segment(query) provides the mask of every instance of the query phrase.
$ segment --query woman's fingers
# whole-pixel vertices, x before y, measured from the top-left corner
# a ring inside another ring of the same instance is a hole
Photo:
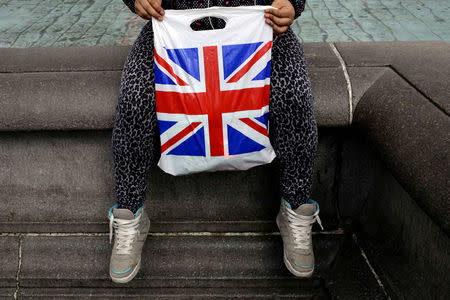
[[[288,26],[280,26],[276,24],[271,20],[270,19],[266,19],[266,21],[269,25],[273,27],[273,30],[276,35],[278,35],[283,33],[290,27]]]
[[[272,14],[266,12],[265,17],[268,18],[274,22],[272,23],[274,23],[280,26],[289,26],[293,23],[291,18],[285,17],[278,17]]]
[[[270,8],[265,10],[265,13],[268,13],[274,15],[278,17],[285,18],[291,17],[292,12],[291,11],[288,7],[284,6],[281,7],[277,9]]]
[[[135,4],[135,10],[138,15],[143,18],[149,20],[151,17],[147,12],[142,6],[139,1],[136,1]]]
[[[156,0],[136,0],[135,3],[135,7],[136,13],[140,16],[145,19],[150,20],[152,16],[156,18],[160,21],[162,21],[163,20],[164,10],[161,6],[160,1]]]
[[[164,14],[165,13],[164,10],[161,5],[161,1],[155,0],[147,0],[147,1],[160,16],[162,17]],[[161,19],[162,21],[162,18]]]
[[[162,21],[162,16],[159,12],[155,10],[155,8],[151,5],[150,0],[144,0],[139,2],[142,2],[140,3],[147,13],[148,14],[156,18],[160,21]],[[137,0],[136,2],[138,2]]]

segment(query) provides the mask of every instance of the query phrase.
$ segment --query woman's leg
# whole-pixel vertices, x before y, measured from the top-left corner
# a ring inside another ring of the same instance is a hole
[[[115,180],[115,190],[119,208],[126,208],[135,213],[143,204],[145,200],[147,177],[155,158],[155,145],[159,140],[156,112],[154,89],[153,32],[150,20],[144,27],[133,45],[125,63],[122,75],[118,100],[116,108],[116,116],[112,136],[112,140]]]
[[[303,49],[298,39],[290,28],[286,32],[274,38],[272,52],[271,90],[269,128],[271,142],[277,155],[280,167],[280,188],[283,198],[288,201],[293,210],[308,201],[312,188],[313,171],[318,139],[318,131],[313,106],[314,98],[311,91],[310,81]]]

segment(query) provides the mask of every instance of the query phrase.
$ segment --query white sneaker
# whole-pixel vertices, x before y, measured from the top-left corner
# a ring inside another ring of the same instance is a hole
[[[134,215],[129,209],[119,209],[116,204],[109,211],[108,215],[110,222],[110,244],[111,242],[114,228],[114,242],[110,262],[110,276],[112,280],[117,283],[125,283],[131,281],[136,275],[140,268],[142,248],[149,232],[150,222],[147,215],[144,211],[144,205]]]
[[[289,271],[297,277],[310,277],[314,271],[314,257],[311,230],[312,224],[317,221],[323,231],[323,228],[319,216],[319,204],[310,198],[307,203],[300,206],[296,209],[292,210],[290,205],[286,200],[282,198],[279,212],[276,219],[277,225],[280,231],[283,242],[284,262]]]

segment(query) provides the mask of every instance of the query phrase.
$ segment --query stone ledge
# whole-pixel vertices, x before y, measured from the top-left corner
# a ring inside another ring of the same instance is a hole
[[[109,129],[113,127],[122,69],[131,46],[113,46],[111,47],[64,47],[19,49],[9,48],[0,49],[0,55],[3,59],[0,63],[0,102],[3,108],[0,112],[0,131],[47,130]],[[311,75],[318,126],[347,126],[349,117],[348,100],[346,83],[338,60],[327,43],[313,43],[304,45]]]
[[[0,56],[4,58],[0,63],[1,101],[3,108],[0,114],[0,131],[37,130],[111,129],[113,125],[122,68],[131,46],[114,46],[110,47],[98,46],[99,47],[39,48],[20,49],[8,48],[0,49]],[[356,106],[364,92],[383,70],[380,66],[391,66],[411,84],[442,109],[449,114],[449,89],[443,84],[450,76],[448,68],[443,68],[447,63],[450,42],[344,42],[335,44],[347,65],[353,90],[353,107]],[[316,117],[319,126],[349,126],[350,112],[347,85],[342,68],[338,59],[327,43],[307,43],[303,45],[307,59],[315,103],[314,104]],[[425,54],[417,57],[417,53]]]
[[[416,42],[339,42],[335,43],[336,46],[348,67],[365,67],[390,66],[394,69],[412,85],[443,110],[449,115],[450,113],[450,89],[448,85],[450,74],[450,42],[438,41],[418,41]]]
[[[450,230],[450,221],[448,217],[450,213],[450,203],[448,197],[450,190],[448,183],[448,167],[450,163],[450,140],[449,136],[450,119],[446,113],[437,107],[393,71],[388,69],[364,94],[355,110],[354,119],[354,125],[370,139],[383,159],[399,182],[437,224],[439,224],[447,234]]]

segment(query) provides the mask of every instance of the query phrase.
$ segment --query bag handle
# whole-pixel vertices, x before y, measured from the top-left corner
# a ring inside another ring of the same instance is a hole
[[[226,24],[224,28],[217,29],[213,29],[216,30],[225,29],[225,28],[230,26],[230,24],[229,24],[231,21],[235,16],[226,15],[219,12],[203,12],[205,13],[200,13],[195,16],[190,17],[192,18],[187,19],[186,23],[184,25],[191,29],[193,31],[198,32],[194,30],[189,26],[194,22],[194,21],[205,17],[216,17],[224,20]]]
[[[222,19],[227,23],[224,29],[234,25],[234,21],[251,12],[260,11],[263,13],[264,9],[271,8],[275,8],[269,5],[263,6],[258,5],[256,6],[250,6],[228,7],[220,7],[216,6],[207,8],[200,8],[180,10],[169,10],[172,16],[180,21],[180,23],[195,32],[205,32],[203,31],[196,31],[191,28],[190,25],[195,20],[206,17],[217,17]],[[224,9],[228,9],[228,13],[223,11]],[[213,32],[214,30],[209,30]],[[215,29],[220,30],[222,29]]]

